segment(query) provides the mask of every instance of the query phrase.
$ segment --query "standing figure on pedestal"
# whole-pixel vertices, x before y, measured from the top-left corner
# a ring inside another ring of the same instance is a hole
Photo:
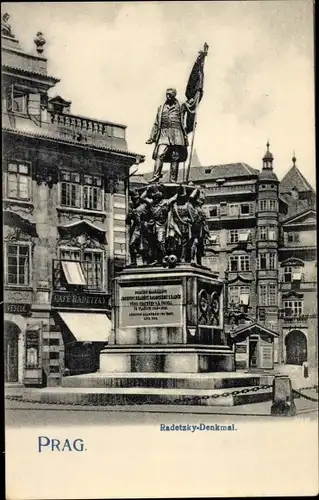
[[[161,187],[149,186],[143,193],[140,198],[143,201],[149,206],[150,217],[148,221],[148,237],[152,258],[152,265],[159,264],[161,265],[166,254],[166,238],[168,214],[171,206],[176,200],[178,195],[177,194],[168,199],[163,199],[163,194]]]
[[[202,265],[202,258],[205,254],[205,244],[206,240],[210,241],[209,229],[206,221],[206,217],[201,207],[204,203],[204,198],[202,198],[199,189],[196,188],[190,195],[190,202],[192,206],[191,212],[193,217],[192,231],[191,242],[191,263],[197,265]]]
[[[131,200],[128,213],[126,220],[126,224],[129,225],[129,235],[130,239],[129,246],[129,250],[131,262],[131,265],[136,266],[137,264],[137,255],[142,255],[143,263],[147,263],[148,246],[147,235],[147,229],[148,207],[146,203],[141,201],[140,197],[136,191],[134,190],[130,191]]]
[[[170,252],[177,256],[178,261],[183,262],[190,262],[191,257],[190,250],[190,246],[192,231],[193,220],[192,207],[190,203],[189,198],[183,186],[180,186],[177,194],[177,198],[169,214],[167,235]]]
[[[146,144],[150,144],[155,143],[153,158],[155,161],[153,176],[150,182],[153,183],[158,182],[162,176],[163,163],[168,161],[171,165],[169,182],[177,182],[178,178],[179,163],[186,161],[188,153],[187,150],[188,140],[184,125],[186,109],[185,104],[180,104],[176,97],[177,93],[175,89],[169,88],[166,92],[166,102],[158,108],[156,119],[151,132],[150,137]]]

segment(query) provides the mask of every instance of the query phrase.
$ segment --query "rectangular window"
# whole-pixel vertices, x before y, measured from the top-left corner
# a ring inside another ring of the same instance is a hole
[[[268,239],[272,241],[275,240],[276,240],[276,230],[275,226],[269,226],[268,231]]]
[[[227,203],[225,202],[221,202],[220,205],[220,215],[227,215]]]
[[[209,207],[209,216],[212,217],[217,217],[218,215],[218,208],[217,206],[218,205]]]
[[[301,301],[285,301],[283,302],[284,310],[284,316],[292,316],[297,317],[303,314],[303,302]]]
[[[268,200],[260,200],[259,203],[259,207],[260,211],[267,211],[268,209]]]
[[[102,179],[100,176],[86,175],[80,175],[80,173],[74,172],[66,172],[61,172],[60,199],[61,206],[76,208],[80,208],[99,211],[103,210],[103,198]]]
[[[239,269],[239,261],[238,256],[230,256],[229,261],[229,270],[233,272],[237,272]]]
[[[229,242],[232,243],[237,243],[238,241],[238,229],[233,229],[235,230],[230,230],[229,233]]]
[[[84,260],[86,264],[84,268],[86,276],[87,285],[94,289],[101,290],[103,287],[103,256],[102,252],[95,252],[84,250]]]
[[[27,112],[27,95],[25,91],[13,85],[11,85],[8,90],[7,99],[7,111],[10,112],[15,113],[26,114]]]
[[[269,293],[268,302],[269,306],[273,306],[277,305],[277,285],[275,284],[269,284],[268,289]]]
[[[81,208],[81,191],[80,178],[80,174],[76,173],[68,172],[61,172],[61,205],[64,206],[77,208]]]
[[[250,211],[250,205],[248,204],[241,204],[240,207],[241,211],[241,215],[249,215]]]
[[[229,207],[229,215],[232,216],[239,216],[240,214],[240,208],[238,204],[230,204]]]
[[[276,269],[276,254],[274,253],[270,253],[269,256],[269,269],[273,270]]]
[[[259,287],[259,305],[262,306],[266,306],[267,304],[267,285],[264,285],[260,284]]]
[[[284,282],[286,283],[290,283],[292,280],[292,268],[289,266],[285,267],[284,268]]]
[[[71,249],[60,249],[60,258],[62,262],[62,268],[68,283],[74,285],[86,285],[92,289],[99,290],[103,289],[103,252],[99,251]]]
[[[249,271],[250,269],[250,257],[247,255],[241,255],[239,258],[239,266],[241,271]]]
[[[84,175],[83,196],[83,208],[88,209],[94,210],[98,210],[98,211],[102,210],[102,181],[101,177],[99,177],[88,175]]]
[[[260,240],[267,240],[268,233],[267,228],[268,230],[267,226],[262,226],[260,227],[259,228],[259,236]]]
[[[31,256],[30,251],[30,246],[26,244],[20,243],[10,244],[12,243],[7,243],[6,248],[6,258],[7,280],[7,284],[18,285],[30,285],[30,260]]]
[[[277,201],[275,200],[269,200],[269,210],[272,211],[277,211],[278,209]]]
[[[8,165],[7,182],[7,196],[9,199],[30,200],[30,184],[31,180],[30,175],[30,165],[25,163],[15,162],[11,161]]]
[[[228,296],[229,304],[243,304],[247,305],[247,302],[249,301],[250,290],[250,286],[230,286],[229,289]]]
[[[229,259],[229,270],[233,272],[242,271],[249,271],[250,269],[250,257],[247,255],[239,255],[235,256],[230,256]]]
[[[277,305],[277,285],[275,284],[260,284],[258,288],[259,296],[259,305],[262,306],[273,306]]]
[[[276,269],[276,265],[277,263],[276,254],[274,253],[261,253],[263,254],[259,254],[259,269],[262,270],[271,270]]]
[[[287,233],[287,240],[289,243],[294,242],[300,242],[300,234],[297,232],[291,232]]]
[[[259,269],[262,270],[266,270],[267,268],[267,254],[265,253],[259,255]]]

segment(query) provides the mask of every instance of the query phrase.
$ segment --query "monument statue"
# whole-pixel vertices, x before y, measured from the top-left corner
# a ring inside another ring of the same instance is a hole
[[[189,158],[185,181],[188,182],[189,172],[193,152],[194,138],[196,126],[197,108],[203,96],[204,76],[204,60],[208,53],[208,46],[205,42],[204,49],[200,51],[194,64],[187,83],[185,94],[186,98],[185,102],[181,104],[177,99],[177,90],[169,87],[166,91],[166,101],[158,108],[155,122],[151,131],[150,137],[145,144],[155,144],[152,158],[155,162],[153,176],[149,183],[156,183],[162,178],[163,163],[170,163],[170,169],[169,182],[174,183],[178,182],[179,166],[180,163],[185,163],[188,157],[188,134],[193,132]]]
[[[190,196],[190,201],[193,208],[193,219],[191,239],[191,258],[190,263],[197,265],[202,265],[202,258],[205,254],[205,245],[206,241],[211,241],[209,230],[206,219],[206,216],[201,207],[204,203],[204,199],[199,190],[197,188]]]
[[[149,206],[149,218],[147,224],[149,245],[151,249],[152,260],[151,265],[162,264],[167,252],[166,251],[166,243],[167,221],[170,208],[173,203],[177,200],[178,194],[164,200],[164,195],[161,186],[153,186],[151,185],[143,192],[140,198],[142,200]]]
[[[203,96],[204,68],[204,61],[208,51],[208,45],[204,44],[204,49],[200,51],[190,74],[185,92],[186,100],[182,105],[177,99],[177,91],[173,88],[167,88],[166,93],[166,101],[158,108],[156,118],[147,144],[154,144],[153,158],[155,162],[153,174],[148,187],[130,193],[131,201],[129,213],[126,221],[130,229],[130,242],[129,247],[132,267],[137,265],[137,255],[142,256],[143,264],[173,267],[178,263],[189,263],[200,266],[204,252],[205,241],[210,237],[204,214],[201,208],[203,200],[200,190],[188,181],[189,168],[192,155],[196,122],[197,107]],[[185,163],[188,157],[188,135],[193,132],[189,163],[185,178],[185,169],[184,167],[183,183],[178,184],[179,163]],[[168,183],[160,183],[164,162],[170,163],[170,174]]]
[[[129,227],[129,250],[131,262],[131,265],[137,265],[137,256],[141,255],[144,264],[149,263],[148,255],[150,242],[147,236],[147,223],[148,207],[146,203],[141,200],[139,194],[135,189],[130,192],[131,201],[129,205],[129,211],[126,219],[126,223]]]
[[[15,36],[12,32],[11,30],[11,26],[9,23],[10,16],[8,13],[4,13],[1,20],[1,34],[12,38],[15,38]]]
[[[170,253],[176,254],[178,261],[185,262],[190,262],[190,244],[192,232],[192,227],[194,220],[192,212],[192,206],[188,195],[184,187],[180,186],[177,195],[177,199],[173,205],[169,215],[167,236],[169,240]]]
[[[153,176],[150,182],[158,182],[162,176],[163,162],[170,162],[170,173],[169,182],[177,182],[178,177],[179,163],[186,161],[188,153],[187,152],[188,140],[184,125],[186,108],[184,104],[180,104],[176,97],[177,93],[175,89],[171,88],[166,90],[166,102],[158,108],[155,122],[152,128],[150,136],[146,144],[150,144],[155,143],[153,158],[155,161]]]

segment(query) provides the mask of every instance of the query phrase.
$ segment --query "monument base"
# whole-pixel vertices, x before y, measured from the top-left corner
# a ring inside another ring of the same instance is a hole
[[[158,348],[141,348],[131,347],[121,348],[111,347],[100,352],[100,368],[99,372],[104,373],[150,372],[179,373],[228,372],[235,371],[234,358],[232,351],[221,351],[196,347],[192,348],[184,349],[179,346],[172,346],[168,349]]]
[[[209,269],[188,264],[180,264],[173,268],[143,266],[124,269],[115,280],[115,331],[109,340],[109,344],[100,354],[100,373],[145,373],[149,372],[178,373],[228,372],[235,371],[234,350],[223,328],[223,283]]]

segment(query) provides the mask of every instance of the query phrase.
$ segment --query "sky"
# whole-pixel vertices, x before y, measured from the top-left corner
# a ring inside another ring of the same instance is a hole
[[[2,13],[9,12],[12,29],[24,50],[35,51],[33,40],[37,31],[42,31],[47,41],[45,48],[49,74],[61,79],[51,93],[72,101],[71,112],[102,120],[109,120],[127,125],[128,150],[146,155],[146,160],[138,171],[142,173],[152,169],[152,146],[146,145],[158,106],[164,101],[166,87],[176,87],[180,101],[185,98],[185,89],[189,74],[198,52],[206,41],[209,46],[209,53],[206,59],[204,96],[200,104],[195,140],[195,148],[202,166],[243,161],[260,170],[268,138],[274,158],[274,168],[280,180],[290,168],[294,151],[297,158],[297,166],[314,187],[315,183],[314,77],[313,4],[311,0],[265,0],[261,1],[185,2],[92,2],[2,3]]]

